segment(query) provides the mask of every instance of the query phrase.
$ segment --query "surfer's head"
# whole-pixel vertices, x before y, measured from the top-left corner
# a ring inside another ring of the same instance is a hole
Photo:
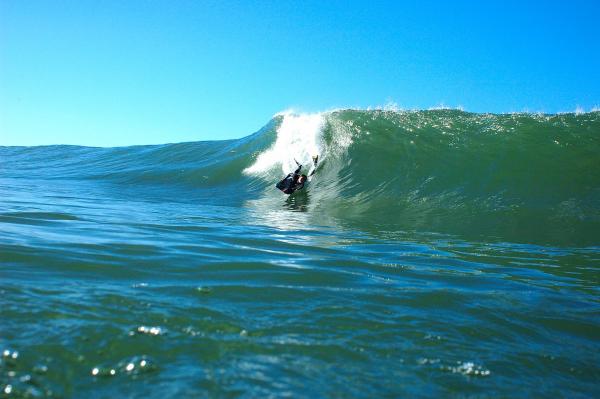
[[[298,182],[299,183],[303,183],[307,180],[307,176],[304,174],[303,174],[299,177]]]

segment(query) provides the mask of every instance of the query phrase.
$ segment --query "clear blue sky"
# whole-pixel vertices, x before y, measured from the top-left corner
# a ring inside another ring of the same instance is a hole
[[[340,107],[369,107],[394,102],[404,108],[429,108],[443,103],[475,112],[541,111],[550,113],[575,110],[577,106],[587,110],[600,105],[600,1],[471,1],[249,1],[70,1],[0,0],[0,145],[74,144],[107,146],[237,138],[247,135],[261,128],[275,113],[292,107],[301,111],[317,111]]]

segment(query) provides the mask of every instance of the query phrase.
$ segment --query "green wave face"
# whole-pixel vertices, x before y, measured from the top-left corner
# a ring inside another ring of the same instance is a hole
[[[187,143],[116,148],[93,148],[66,146],[0,148],[0,154],[5,161],[4,176],[17,178],[72,179],[133,187],[143,196],[159,186],[166,196],[180,197],[193,193],[206,191],[211,201],[243,207],[251,204],[252,212],[265,214],[287,205],[306,211],[309,222],[319,224],[330,222],[375,234],[395,234],[406,231],[414,231],[455,234],[470,238],[573,245],[596,245],[600,222],[600,113],[548,115],[520,114],[475,114],[454,110],[412,111],[408,112],[341,110],[311,115],[284,114],[277,116],[258,132],[238,140]],[[295,168],[294,158],[307,167],[316,153],[320,156],[319,167],[306,191],[287,198],[274,188],[275,182]]]
[[[322,115],[324,120],[318,138],[323,163],[310,187],[311,204],[320,219],[328,216],[359,229],[374,232],[422,231],[447,233],[520,242],[540,242],[594,244],[600,227],[600,113],[553,115],[512,114],[508,115],[475,114],[454,110],[398,112],[345,110]]]

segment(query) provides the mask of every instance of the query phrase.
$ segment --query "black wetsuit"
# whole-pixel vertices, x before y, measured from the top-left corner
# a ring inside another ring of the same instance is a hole
[[[291,194],[295,191],[304,187],[304,182],[298,183],[300,176],[300,171],[303,165],[299,165],[297,169],[292,173],[289,174],[283,179],[276,184],[276,187],[282,191],[286,194]]]

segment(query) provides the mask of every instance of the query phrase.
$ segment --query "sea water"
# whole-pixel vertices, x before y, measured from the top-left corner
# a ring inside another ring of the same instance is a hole
[[[279,114],[256,134],[236,140],[111,148],[64,146],[0,148],[0,396],[7,397],[474,397],[600,397],[600,319],[599,315],[600,215],[600,114],[475,114],[452,110],[419,111],[339,110],[311,115]],[[294,159],[308,167],[317,153],[321,162],[308,188],[288,197],[273,186],[281,177],[295,169]]]

